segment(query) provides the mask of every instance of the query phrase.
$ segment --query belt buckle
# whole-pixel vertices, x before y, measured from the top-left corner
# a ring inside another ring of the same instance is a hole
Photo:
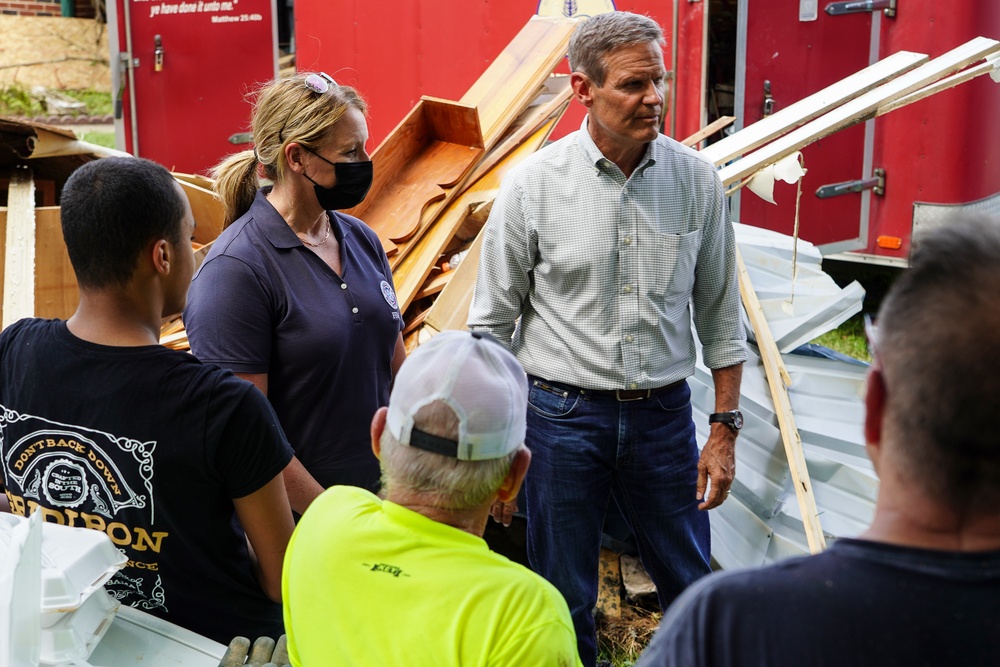
[[[637,390],[626,390],[616,389],[615,392],[616,399],[620,402],[628,402],[647,399],[651,397],[652,393],[652,389],[646,389],[644,394],[629,398],[622,397],[622,392],[635,391]]]

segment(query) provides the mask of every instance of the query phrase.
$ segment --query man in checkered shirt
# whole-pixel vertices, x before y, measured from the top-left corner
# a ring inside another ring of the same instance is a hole
[[[743,419],[737,410],[746,339],[740,316],[733,229],[727,222],[725,193],[711,161],[659,133],[666,96],[662,30],[652,19],[622,11],[594,16],[578,26],[568,47],[575,98],[589,110],[581,129],[529,157],[505,178],[483,233],[482,257],[468,324],[509,344],[529,375],[527,443],[534,457],[526,482],[529,563],[562,592],[571,608],[583,665],[594,666],[597,654],[593,614],[602,528],[609,497],[613,497],[632,528],[643,564],[652,577],[663,609],[691,582],[709,572],[710,542],[707,510],[722,504],[735,475],[735,441]],[[699,456],[686,378],[693,374],[696,357],[692,318],[717,390],[710,434]],[[497,504],[493,516],[508,523],[514,506]]]

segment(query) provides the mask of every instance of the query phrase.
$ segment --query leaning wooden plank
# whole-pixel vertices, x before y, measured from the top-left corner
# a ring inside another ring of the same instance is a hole
[[[198,174],[193,174],[173,171],[171,174],[175,179],[192,184],[207,190],[212,190],[214,182],[211,178]]]
[[[927,61],[929,57],[923,54],[903,51],[896,53],[764,118],[725,138],[706,147],[701,152],[719,166],[740,155],[744,154],[809,121],[873,89],[883,83]]]
[[[878,108],[875,116],[880,116],[897,109],[968,81],[978,76],[992,72],[996,66],[989,62],[985,62],[966,69],[958,73],[934,83],[889,104],[884,105]]]
[[[365,201],[346,212],[363,220],[376,231],[389,252],[391,247],[385,241],[395,244],[411,239],[419,229],[422,213],[429,203],[457,195],[451,188],[471,170],[484,151],[476,109],[472,106],[424,96],[372,155],[375,172],[375,179]]]
[[[495,198],[501,180],[511,168],[533,153],[543,144],[553,129],[557,119],[553,118],[548,121],[514,151],[464,192],[449,205],[430,228],[421,235],[418,242],[393,271],[397,298],[401,310],[405,311],[431,271],[442,251],[451,240],[473,205]]]
[[[425,298],[437,294],[442,291],[449,281],[452,270],[442,271],[428,277],[413,298],[413,302]]]
[[[1000,42],[982,37],[978,37],[868,92],[762,147],[749,155],[723,167],[719,173],[724,185],[730,185],[751,176],[759,170],[830,134],[872,117],[878,108],[895,101],[994,53],[1000,52]]]
[[[570,36],[577,22],[575,19],[533,16],[467,92],[460,101],[478,108],[483,135],[487,147],[492,146],[535,95],[537,87],[565,56]]]
[[[736,120],[736,116],[722,116],[700,130],[679,142],[684,146],[691,147],[696,145],[706,138],[730,125]]]
[[[812,486],[804,456],[800,434],[796,426],[787,389],[788,376],[783,367],[780,355],[755,292],[741,255],[737,249],[737,259],[741,297],[755,334],[761,360],[764,367],[789,467],[792,482],[798,503],[810,552],[817,553],[825,549],[826,545]]]
[[[7,221],[5,234],[4,291],[2,301],[2,329],[20,319],[34,316],[35,264],[35,208],[33,175],[31,170],[25,167],[15,167],[11,173],[8,194]]]
[[[35,209],[36,217],[36,244],[34,312],[36,317],[67,319],[74,313],[79,302],[79,288],[62,234],[60,211],[60,207],[44,207]]]

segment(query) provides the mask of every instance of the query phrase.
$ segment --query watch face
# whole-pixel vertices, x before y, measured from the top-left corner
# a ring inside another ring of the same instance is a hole
[[[743,416],[740,410],[736,410],[732,412],[733,418],[733,426],[738,430],[742,428],[744,423]]]

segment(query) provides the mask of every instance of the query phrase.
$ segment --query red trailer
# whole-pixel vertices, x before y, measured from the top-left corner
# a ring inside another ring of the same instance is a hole
[[[370,103],[371,150],[391,131],[423,95],[458,100],[534,13],[582,17],[615,9],[649,14],[663,26],[669,40],[664,55],[672,90],[663,131],[679,139],[688,136],[721,115],[735,115],[738,129],[902,49],[935,57],[978,35],[1000,39],[1000,1],[985,0],[945,3],[928,0],[509,0],[416,0],[388,3],[347,0],[296,0],[294,7],[294,47],[298,70],[325,70],[340,82],[356,86]],[[1000,87],[985,76],[806,146],[800,234],[830,256],[905,266],[913,234],[957,207],[1000,214]],[[119,145],[182,171],[202,172],[225,154],[244,146],[248,109],[242,95],[256,83],[270,78],[276,71],[275,0],[179,1],[117,0],[109,10],[116,86],[120,83],[124,102]],[[740,222],[792,233],[796,187],[778,183],[776,207],[742,191],[732,197],[732,216]],[[553,139],[579,127],[584,110],[574,102]]]
[[[358,3],[353,0],[298,0],[294,9],[298,68],[323,70],[361,90],[370,103],[373,144],[382,139],[422,95],[458,99],[532,13],[580,16],[616,9],[649,14],[663,26],[669,38],[664,58],[672,76],[672,96],[663,131],[679,139],[688,136],[721,115],[736,115],[736,130],[898,51],[907,50],[937,56],[978,35],[1000,39],[1000,3],[994,0],[941,3],[934,0],[865,0],[842,2],[811,0],[540,0],[417,0],[405,3]],[[945,206],[1000,212],[1000,98],[1000,87],[984,76],[973,81],[816,142],[802,151],[807,170],[800,212],[800,234],[828,254],[854,251],[837,257],[905,266],[914,229],[933,222]],[[795,186],[779,184],[776,189],[777,207],[741,191],[732,198],[734,220],[789,233],[793,229]],[[553,137],[578,128],[584,111],[577,105],[568,112]]]

